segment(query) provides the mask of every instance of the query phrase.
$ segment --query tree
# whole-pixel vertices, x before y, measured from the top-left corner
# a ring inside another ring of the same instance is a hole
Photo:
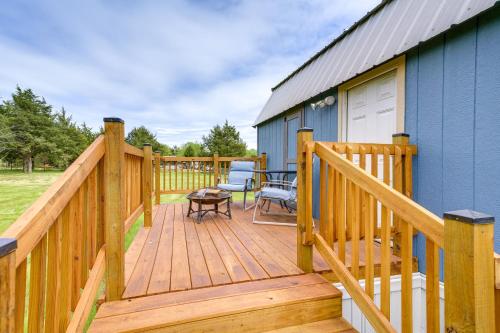
[[[201,144],[196,142],[188,142],[184,144],[183,144],[180,149],[177,150],[176,156],[194,157],[199,156],[204,156],[203,152],[203,148]]]
[[[23,90],[18,86],[13,94],[11,101],[4,101],[0,108],[0,113],[4,118],[4,125],[9,128],[11,137],[7,143],[2,149],[5,151],[15,155],[23,160],[23,168],[24,172],[31,173],[33,168],[33,161],[36,156],[40,154],[49,154],[56,150],[56,146],[53,140],[54,136],[54,117],[52,113],[52,107],[46,103],[46,101],[33,93],[31,89]]]
[[[245,156],[247,144],[240,138],[240,133],[237,131],[235,126],[229,124],[227,119],[222,127],[218,124],[211,129],[209,135],[202,137],[203,144],[202,145],[204,150],[211,155],[217,153],[221,156]]]
[[[141,127],[136,127],[131,130],[128,134],[125,140],[128,143],[141,149],[146,142],[152,145],[152,151],[159,151],[163,156],[168,155],[172,155],[172,151],[167,145],[160,143],[157,139],[155,134],[154,134],[144,126],[139,126]]]

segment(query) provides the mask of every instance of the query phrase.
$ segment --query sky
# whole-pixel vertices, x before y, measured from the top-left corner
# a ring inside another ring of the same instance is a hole
[[[0,100],[8,99],[16,86],[33,89],[36,94],[42,96],[58,111],[62,106],[78,122],[85,122],[96,130],[101,126],[103,117],[121,117],[125,122],[127,132],[136,126],[144,125],[157,134],[159,141],[169,145],[179,145],[188,141],[199,141],[215,124],[221,124],[226,120],[235,125],[250,148],[256,148],[256,130],[251,126],[270,95],[271,88],[375,6],[381,0],[267,0],[160,1],[104,0],[61,1],[57,0],[17,0],[3,2],[0,14]]]

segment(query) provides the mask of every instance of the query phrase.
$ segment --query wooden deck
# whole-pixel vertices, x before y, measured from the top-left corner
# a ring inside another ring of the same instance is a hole
[[[127,252],[125,268],[126,287],[123,298],[132,298],[175,291],[185,290],[303,274],[296,264],[296,229],[292,227],[251,224],[252,210],[243,212],[240,203],[234,203],[233,208],[233,217],[230,221],[227,217],[208,213],[198,225],[193,218],[187,216],[187,204],[167,204],[156,206],[153,215],[153,226],[149,228],[141,228]],[[321,257],[314,251],[314,270],[329,278],[328,267]],[[375,272],[380,263],[380,254],[379,247],[375,245]],[[360,255],[360,268],[363,273],[364,259],[364,246],[361,240]],[[396,271],[400,261],[398,257],[393,256],[392,261]],[[349,244],[346,246],[346,260],[349,267]]]

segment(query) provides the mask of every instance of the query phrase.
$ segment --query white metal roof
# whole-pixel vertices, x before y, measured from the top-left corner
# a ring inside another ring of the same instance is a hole
[[[395,0],[384,1],[349,29],[295,71],[274,88],[272,93],[253,125],[257,125],[309,99],[356,76],[361,73],[390,59],[447,30],[453,25],[459,24],[493,6],[497,0]]]

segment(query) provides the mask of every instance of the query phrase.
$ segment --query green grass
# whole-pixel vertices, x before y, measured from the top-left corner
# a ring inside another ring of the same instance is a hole
[[[18,170],[0,170],[0,234],[1,234],[47,189],[62,173],[62,171],[35,171],[31,174],[25,174]]]

